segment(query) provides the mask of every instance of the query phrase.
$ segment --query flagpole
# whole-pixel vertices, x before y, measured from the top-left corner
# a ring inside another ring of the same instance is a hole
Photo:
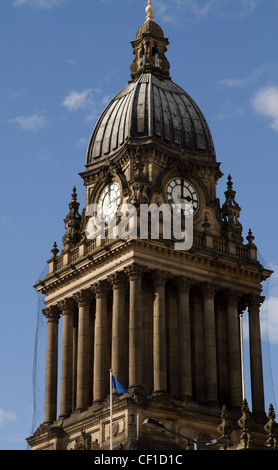
[[[110,450],[113,450],[112,433],[112,427],[113,411],[113,407],[112,390],[112,369],[110,369]]]

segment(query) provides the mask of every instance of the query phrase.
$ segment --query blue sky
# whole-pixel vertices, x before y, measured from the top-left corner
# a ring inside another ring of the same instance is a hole
[[[1,379],[0,402],[0,449],[26,449],[25,438],[30,434],[33,417],[33,362],[36,331],[38,298],[32,286],[44,271],[54,240],[60,249],[64,228],[63,219],[67,213],[72,187],[76,186],[81,207],[85,206],[85,193],[79,173],[84,170],[86,148],[97,118],[110,99],[128,83],[133,55],[130,43],[145,20],[146,0],[2,0],[0,7],[0,72],[1,196],[0,226],[1,240],[1,282],[0,375]],[[265,289],[266,301],[262,311],[262,324],[266,387],[266,408],[271,401],[276,408],[278,359],[278,290],[277,216],[278,66],[277,56],[278,34],[278,0],[153,0],[155,18],[170,41],[167,54],[173,80],[188,92],[201,108],[210,126],[223,176],[218,185],[218,196],[223,204],[228,173],[232,175],[237,201],[242,208],[241,217],[245,237],[251,227],[261,257],[275,272]],[[40,376],[44,374],[44,364],[39,364]],[[45,334],[43,325],[40,331]]]

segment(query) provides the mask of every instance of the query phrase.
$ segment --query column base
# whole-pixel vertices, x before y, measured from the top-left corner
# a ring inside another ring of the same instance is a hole
[[[58,420],[62,419],[61,420],[68,418],[71,414],[70,412],[69,414],[65,414],[59,415]]]
[[[181,401],[191,403],[195,402],[195,401],[192,396],[193,395],[185,395],[187,394],[181,396]]]
[[[128,390],[130,397],[134,398],[135,397],[145,397],[146,395],[145,391],[144,391],[143,387],[139,386],[130,386],[132,387],[128,387]]]
[[[220,405],[219,404],[217,400],[207,400],[207,406],[211,407],[212,408],[219,408]]]
[[[150,397],[150,399],[155,401],[162,402],[171,402],[171,399],[166,391],[161,390],[159,391],[153,391]]]
[[[73,413],[75,414],[83,412],[87,410],[89,408],[83,407],[85,408],[81,407],[83,408],[76,408]]]

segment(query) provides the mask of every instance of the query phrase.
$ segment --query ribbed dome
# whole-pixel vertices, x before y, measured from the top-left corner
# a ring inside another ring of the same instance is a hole
[[[164,34],[162,29],[156,22],[152,21],[148,21],[144,23],[139,29],[136,36],[136,39],[140,39],[140,37],[144,34],[151,34],[156,37],[159,38],[164,38]]]
[[[144,73],[139,79],[128,84],[108,105],[100,117],[95,127],[88,147],[86,164],[89,165],[102,159],[121,148],[129,139],[135,139],[143,142],[149,138],[157,139],[173,147],[183,150],[188,150],[215,157],[215,151],[209,127],[200,109],[188,94],[171,80],[167,79],[162,79],[150,73]]]

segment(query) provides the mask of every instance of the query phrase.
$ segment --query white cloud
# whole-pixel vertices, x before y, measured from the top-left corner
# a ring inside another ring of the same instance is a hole
[[[76,111],[82,108],[85,108],[92,105],[93,104],[93,100],[92,89],[87,89],[83,91],[78,91],[72,90],[65,98],[62,104],[64,107],[71,111]]]
[[[222,108],[218,113],[214,115],[214,119],[216,120],[223,121],[229,119],[240,119],[244,115],[245,111],[243,107],[234,107],[233,104],[226,102],[222,107]]]
[[[260,115],[267,117],[270,121],[270,127],[274,130],[278,132],[278,87],[270,86],[268,87],[264,87],[257,91],[251,100],[251,104],[255,112]]]
[[[76,66],[77,65],[77,61],[73,59],[67,59],[67,63],[71,65]]]
[[[16,420],[16,413],[12,411],[6,411],[2,409],[0,409],[0,427],[8,422],[15,422]]]
[[[51,152],[47,149],[45,148],[41,148],[38,155],[38,161],[46,163],[49,163],[51,160],[52,156]]]
[[[69,0],[16,0],[11,4],[15,7],[27,6],[30,7],[35,10],[40,10],[38,9],[45,10],[49,10],[61,6]]]
[[[252,72],[247,76],[242,78],[226,78],[219,81],[219,84],[233,88],[238,88],[242,89],[247,87],[257,82],[263,74],[267,73],[269,74],[270,73],[272,68],[271,64],[267,64],[257,69]]]
[[[277,314],[278,310],[278,297],[272,296],[267,298],[261,307],[261,330],[262,338],[267,341],[273,344],[278,344],[278,318]]]
[[[76,143],[76,146],[80,148],[83,148],[87,146],[88,144],[88,138],[84,137],[80,138]]]
[[[101,97],[101,90],[96,88],[94,89],[89,88],[82,91],[72,90],[64,99],[61,105],[71,112],[75,112],[81,110],[85,111],[85,122],[90,122],[90,123],[99,117],[100,109],[102,109],[105,104],[107,104],[108,96]]]
[[[262,0],[241,0],[241,5],[242,11],[241,16],[244,16],[252,13],[257,7]]]
[[[261,333],[264,340],[268,341],[273,344],[278,344],[278,314],[277,316],[278,308],[278,266],[273,265],[269,269],[273,270],[273,274],[271,276],[266,282],[266,284],[263,295],[265,295],[265,300],[261,307]]]
[[[154,15],[160,17],[165,22],[171,22],[173,23],[179,21],[180,14],[180,10],[185,10],[186,13],[196,18],[205,18],[210,15],[222,16],[223,17],[230,15],[237,16],[238,18],[242,18],[252,13],[257,7],[262,0],[161,0],[155,7]]]
[[[18,125],[22,130],[27,131],[31,131],[35,132],[47,126],[50,120],[46,117],[44,112],[40,112],[36,111],[33,115],[29,116],[19,116],[15,118],[8,121],[9,123],[13,123]]]
[[[278,71],[276,64],[269,62],[271,63],[266,63],[261,66],[253,71],[248,75],[244,77],[240,78],[230,77],[219,80],[219,85],[226,86],[232,88],[244,89],[253,85],[259,82],[265,75],[269,79],[277,79]]]

